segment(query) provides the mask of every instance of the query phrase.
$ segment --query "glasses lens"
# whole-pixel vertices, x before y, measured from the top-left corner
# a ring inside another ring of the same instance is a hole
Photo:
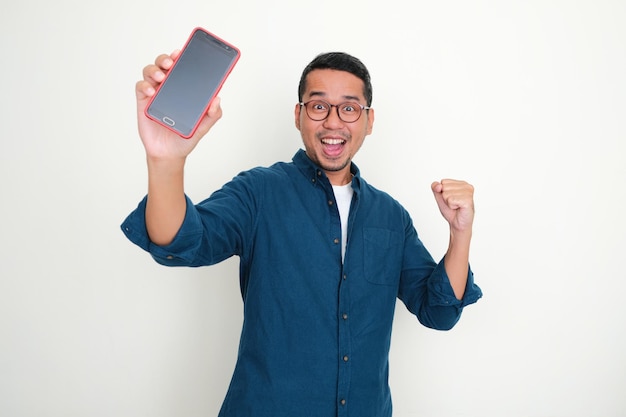
[[[305,105],[308,116],[313,120],[318,121],[324,120],[329,114],[329,111],[331,107],[328,103],[318,100],[314,100],[306,103]]]
[[[339,114],[341,119],[346,122],[353,122],[359,119],[361,112],[361,107],[358,103],[352,102],[347,102],[339,105],[338,108]]]

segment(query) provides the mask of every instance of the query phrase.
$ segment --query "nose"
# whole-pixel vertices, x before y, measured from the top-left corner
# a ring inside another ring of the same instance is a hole
[[[328,116],[324,121],[324,125],[330,127],[343,125],[343,121],[340,119],[339,114],[339,107],[336,105],[331,105],[330,111]]]

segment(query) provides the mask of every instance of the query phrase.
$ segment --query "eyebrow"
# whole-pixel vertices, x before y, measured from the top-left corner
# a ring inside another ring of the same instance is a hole
[[[327,96],[326,92],[320,91],[312,91],[308,94],[310,98],[319,97],[326,98]],[[353,101],[360,102],[361,98],[357,96],[347,95],[343,95],[342,98],[348,101]]]

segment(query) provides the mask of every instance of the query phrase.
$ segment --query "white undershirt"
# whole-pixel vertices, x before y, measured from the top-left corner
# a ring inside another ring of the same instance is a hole
[[[347,185],[337,186],[333,185],[333,190],[337,204],[337,207],[339,212],[341,224],[342,254],[342,263],[344,258],[347,244],[347,239],[348,219],[352,197],[354,192],[351,183],[345,184]]]

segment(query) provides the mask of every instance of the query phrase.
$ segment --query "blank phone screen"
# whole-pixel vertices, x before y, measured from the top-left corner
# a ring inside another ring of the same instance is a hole
[[[202,116],[210,101],[215,96],[223,81],[232,68],[238,57],[238,51],[231,46],[203,31],[196,29],[147,110],[148,114],[183,136],[189,136],[193,131],[195,126]]]

